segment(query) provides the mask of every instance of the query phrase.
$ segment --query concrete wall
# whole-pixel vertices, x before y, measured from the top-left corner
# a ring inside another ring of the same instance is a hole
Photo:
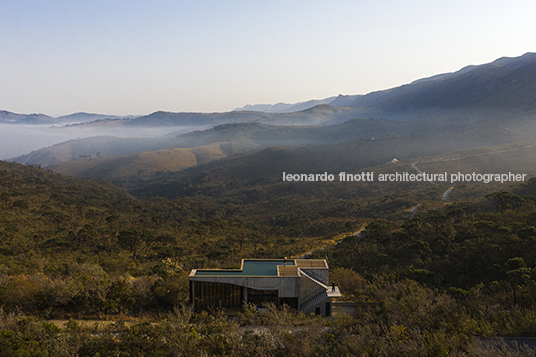
[[[284,298],[290,298],[299,297],[300,281],[299,277],[283,277],[278,279],[280,279],[279,297]]]
[[[329,286],[329,269],[327,268],[323,269],[317,268],[299,268],[304,272],[320,282],[324,284]]]
[[[326,303],[330,303],[331,305],[331,316],[333,313],[333,305],[332,300],[333,299],[329,298],[318,303],[310,308],[303,312],[307,315],[314,315],[317,307],[320,308],[320,313],[322,316],[326,316]]]
[[[312,298],[326,290],[316,282],[307,276],[302,274],[301,276],[300,297],[300,304],[306,303],[308,301]]]

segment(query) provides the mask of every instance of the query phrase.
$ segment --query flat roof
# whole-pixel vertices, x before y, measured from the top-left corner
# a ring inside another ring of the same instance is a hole
[[[322,259],[296,259],[295,261],[297,266],[300,268],[326,268],[327,270],[328,266],[326,260]]]
[[[278,272],[278,276],[283,277],[297,277],[299,276],[298,271],[298,267],[294,265],[290,265],[284,266],[279,265],[278,267],[277,265]]]
[[[284,259],[276,260],[248,260],[244,259],[242,262],[242,269],[204,269],[196,270],[195,276],[278,276],[277,266],[284,266]],[[294,266],[295,264],[294,260],[287,260],[286,262],[287,266]]]

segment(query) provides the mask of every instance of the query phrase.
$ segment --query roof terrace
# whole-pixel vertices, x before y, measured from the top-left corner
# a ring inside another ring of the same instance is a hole
[[[297,268],[327,268],[327,265],[324,260],[284,259],[273,260],[251,259],[242,259],[241,269],[203,269],[193,270],[190,276],[232,276],[236,277],[255,276],[297,276]]]

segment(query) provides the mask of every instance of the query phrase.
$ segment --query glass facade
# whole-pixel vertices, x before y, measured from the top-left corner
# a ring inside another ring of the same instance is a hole
[[[252,303],[259,307],[263,307],[268,303],[272,303],[278,306],[278,290],[259,290],[248,288],[247,296],[248,300],[248,303]]]
[[[284,304],[289,306],[289,307],[294,309],[298,309],[298,299],[297,297],[295,298],[280,298],[279,301],[279,306],[281,306]]]
[[[209,307],[241,307],[244,301],[244,293],[247,288],[247,301],[259,307],[264,307],[268,303],[272,303],[276,306],[280,306],[284,304],[289,305],[291,308],[298,309],[298,298],[278,298],[278,290],[260,290],[243,287],[227,283],[205,282],[196,281],[191,283],[190,287],[192,295],[191,296],[195,301],[195,306],[204,308]]]
[[[193,282],[194,290],[193,288],[195,302],[195,306],[208,307],[208,306],[223,307],[240,307],[242,304],[242,287],[235,285],[226,283],[206,282]]]

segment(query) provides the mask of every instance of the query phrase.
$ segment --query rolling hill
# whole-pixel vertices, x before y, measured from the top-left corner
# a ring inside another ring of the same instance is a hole
[[[2,110],[0,112],[0,123],[13,124],[30,124],[34,125],[45,124],[52,124],[56,122],[55,119],[44,114],[20,114]]]
[[[176,113],[159,111],[146,116],[137,117],[124,123],[125,126],[149,127],[154,126],[195,126],[216,125],[230,123],[236,123],[251,122],[275,125],[325,125],[341,123],[348,120],[356,117],[354,108],[344,107],[338,108],[323,104],[312,108],[308,108],[301,111],[289,113],[268,113],[252,111],[236,111],[220,113]]]
[[[342,124],[327,126],[277,126],[252,123],[224,124],[207,130],[197,131],[180,135],[173,133],[157,138],[121,138],[109,136],[103,136],[72,140],[41,149],[13,159],[15,162],[39,165],[44,167],[84,157],[107,156],[120,156],[149,151],[177,148],[190,148],[222,142],[230,143],[233,153],[239,153],[275,145],[317,145],[353,141],[373,137],[382,137],[406,134],[410,132],[420,131],[409,123],[381,120],[359,120],[355,119]],[[310,111],[322,111],[322,108],[315,108]]]
[[[396,148],[391,155],[413,147],[413,141],[425,140],[430,142],[429,148],[422,146],[421,156],[440,154],[435,148],[444,148],[443,155],[456,148],[483,146],[500,143],[514,142],[516,138],[512,131],[491,122],[484,125],[474,125],[470,123],[455,125],[439,122],[412,122],[385,120],[366,120],[354,119],[341,124],[328,126],[272,126],[254,123],[224,124],[207,130],[178,135],[172,133],[159,138],[132,138],[96,137],[69,141],[36,151],[13,160],[17,162],[35,164],[50,168],[59,172],[76,176],[116,180],[138,172],[151,173],[158,171],[178,171],[205,161],[186,159],[193,149],[226,143],[222,154],[210,155],[210,160],[274,146],[313,147],[320,155],[332,145],[362,146],[365,153],[384,152],[383,143],[389,152],[392,143],[396,143]],[[149,158],[158,158],[164,151],[173,155],[165,163],[158,159],[159,164],[151,165]],[[381,142],[370,148],[367,140]],[[120,165],[127,165],[129,169],[119,170]],[[149,164],[153,169],[144,171]],[[328,161],[336,162],[338,158],[333,158]],[[158,156],[149,153],[159,151]],[[139,155],[144,156],[143,160],[139,160]],[[365,160],[365,156],[359,155],[361,159]]]
[[[258,151],[237,155],[175,173],[170,172],[144,181],[114,181],[115,184],[122,185],[131,190],[133,194],[148,197],[155,196],[173,198],[185,195],[219,195],[227,187],[250,187],[282,181],[282,173],[301,174],[320,174],[327,172],[336,175],[341,172],[354,172],[389,163],[394,158],[406,163],[428,161],[438,157],[448,156],[459,151],[462,147],[485,151],[486,142],[475,140],[470,136],[466,137],[458,133],[451,133],[441,136],[406,136],[363,140],[329,145],[307,146],[295,148],[286,146],[272,147]],[[288,192],[292,192],[294,188],[299,189],[302,183],[289,183]],[[487,147],[493,144],[489,141]]]
[[[536,126],[536,54],[528,53],[518,58],[501,58],[489,64],[465,67],[459,71],[422,79],[407,85],[358,97],[342,96],[334,98],[332,102],[349,106],[337,107],[323,104],[297,112],[285,113],[268,113],[245,111],[222,113],[179,113],[159,112],[127,120],[103,120],[90,124],[95,126],[118,125],[127,128],[175,127],[194,126],[214,126],[213,128],[179,135],[173,133],[157,138],[131,138],[97,137],[68,141],[15,158],[14,161],[45,166],[55,165],[76,159],[94,158],[61,165],[61,171],[79,176],[98,177],[116,180],[138,172],[178,171],[202,163],[190,149],[225,144],[225,150],[208,155],[210,160],[274,146],[314,146],[304,149],[310,156],[327,157],[326,165],[331,166],[339,161],[331,148],[348,142],[348,153],[340,149],[340,156],[359,151],[360,164],[372,165],[376,163],[374,156],[385,151],[382,160],[411,152],[419,142],[429,142],[418,151],[420,156],[448,155],[452,150],[511,143],[532,139]],[[364,139],[381,141],[386,148],[362,143]],[[146,171],[144,165],[149,165],[150,157],[158,162]],[[161,158],[167,155],[172,159],[164,162]],[[352,119],[357,117],[386,119]],[[360,154],[365,149],[370,156]],[[126,165],[128,169],[120,170],[121,165]]]
[[[83,178],[104,179],[110,181],[132,177],[137,177],[142,178],[154,175],[160,172],[175,171],[179,171],[194,166],[203,164],[218,159],[226,157],[232,150],[231,146],[227,143],[216,143],[211,145],[202,146],[194,148],[178,148],[144,152],[122,156],[106,157],[84,158],[63,163],[49,166],[48,169],[66,175]]]

